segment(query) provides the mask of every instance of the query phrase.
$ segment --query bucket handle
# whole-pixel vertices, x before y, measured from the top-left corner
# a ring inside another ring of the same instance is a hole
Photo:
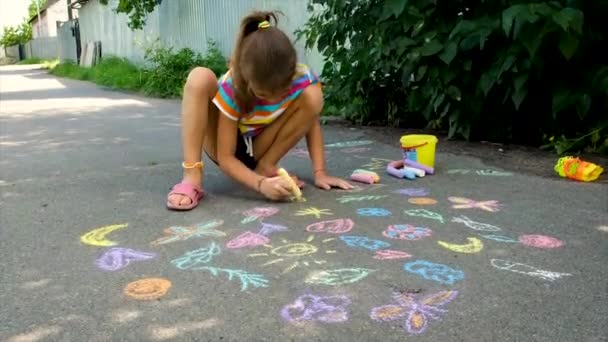
[[[428,142],[424,142],[424,143],[418,145],[405,147],[402,146],[402,149],[413,149],[424,146],[428,144]]]

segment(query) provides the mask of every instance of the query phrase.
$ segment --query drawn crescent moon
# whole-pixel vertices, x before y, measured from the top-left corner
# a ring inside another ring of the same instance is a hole
[[[110,225],[98,228],[91,231],[81,236],[81,242],[89,245],[98,246],[113,246],[117,244],[116,242],[106,239],[106,235],[112,232],[112,231],[128,227],[128,224],[117,224],[115,225]]]
[[[477,238],[470,237],[466,239],[470,242],[467,244],[461,245],[446,243],[448,242],[438,241],[438,244],[449,250],[462,253],[476,253],[480,252],[483,248],[483,244],[481,240]]]

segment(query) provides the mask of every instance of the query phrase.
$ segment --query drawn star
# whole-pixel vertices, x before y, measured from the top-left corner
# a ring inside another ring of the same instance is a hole
[[[329,209],[319,209],[315,207],[311,207],[309,208],[303,209],[296,212],[295,216],[305,216],[309,215],[314,216],[317,218],[320,218],[322,214],[323,215],[333,215],[333,213],[331,213]]]

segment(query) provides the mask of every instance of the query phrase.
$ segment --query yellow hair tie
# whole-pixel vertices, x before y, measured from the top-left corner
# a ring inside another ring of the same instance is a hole
[[[263,21],[258,24],[258,28],[261,29],[265,29],[270,27],[271,26],[269,22],[265,20]]]

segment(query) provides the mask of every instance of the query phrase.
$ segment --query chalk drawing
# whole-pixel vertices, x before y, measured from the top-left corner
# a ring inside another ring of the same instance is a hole
[[[417,294],[409,293],[393,293],[393,299],[397,303],[376,307],[371,310],[370,317],[374,320],[382,322],[398,320],[404,320],[404,328],[411,334],[421,334],[427,329],[428,323],[431,319],[439,321],[441,315],[446,314],[448,310],[441,308],[458,296],[458,291],[442,291],[419,298]]]
[[[350,299],[344,295],[322,296],[307,294],[299,297],[292,303],[284,306],[281,312],[281,317],[291,324],[301,324],[307,322],[336,323],[348,321],[348,307],[351,303]]]
[[[475,208],[480,209],[491,212],[496,212],[500,211],[501,205],[495,200],[481,201],[477,201],[466,198],[460,197],[448,197],[448,200],[453,203],[452,208],[457,209],[466,209]]]
[[[449,267],[445,265],[431,262],[424,260],[418,260],[406,263],[403,267],[405,271],[415,274],[425,279],[448,285],[452,285],[458,281],[464,279],[464,272]]]
[[[258,234],[266,236],[268,236],[276,232],[282,232],[290,230],[286,227],[281,225],[262,222],[262,226],[259,231]]]
[[[429,191],[427,189],[421,188],[403,188],[405,189],[400,189],[393,191],[394,193],[410,197],[424,197],[429,195]]]
[[[322,233],[320,232],[335,234],[340,234],[348,232],[352,230],[354,223],[351,219],[345,218],[340,219],[318,222],[310,225],[305,229],[309,232],[316,233]]]
[[[347,236],[343,235],[339,237],[345,244],[351,247],[357,248],[361,248],[371,250],[376,250],[385,248],[390,247],[390,243],[384,242],[385,241],[371,239],[365,236],[361,236],[349,235]]]
[[[130,249],[128,248],[116,247],[110,249],[103,253],[104,254],[95,261],[96,265],[101,269],[108,271],[116,271],[121,269],[125,267],[134,261],[141,261],[151,259],[157,255],[155,253],[151,253]]]
[[[472,229],[479,231],[499,231],[502,229],[496,226],[484,223],[476,222],[467,217],[463,215],[460,215],[462,216],[452,218],[452,222],[461,223]]]
[[[471,171],[472,170],[464,169],[451,169],[446,171],[447,174],[469,174]]]
[[[327,147],[343,148],[352,147],[356,147],[361,146],[368,145],[373,143],[373,141],[365,140],[360,140],[356,141],[350,141],[338,142],[324,145]]]
[[[437,200],[431,198],[423,197],[412,197],[414,198],[409,198],[408,201],[409,203],[417,205],[434,205],[438,203]]]
[[[242,212],[245,217],[241,222],[243,224],[250,223],[255,221],[261,218],[266,218],[274,215],[278,213],[279,209],[275,207],[258,207]]]
[[[308,159],[310,159],[310,157],[308,149],[304,148],[295,148],[291,150],[289,154],[299,158]]]
[[[405,224],[398,224],[394,225],[390,225],[382,234],[386,237],[393,239],[408,240],[419,240],[423,238],[428,237],[432,235],[432,230],[427,228],[421,227],[416,227],[411,225]]]
[[[222,273],[226,275],[229,281],[236,279],[240,280],[241,286],[241,291],[245,291],[251,286],[254,288],[268,287],[268,281],[263,275],[250,273],[246,271],[238,269],[231,269],[221,268],[209,266],[202,266],[197,268],[199,270],[205,270],[210,272],[214,277],[218,277]]]
[[[409,258],[413,255],[411,255],[405,252],[394,250],[378,250],[377,249],[376,254],[373,258],[379,260],[383,260],[402,259]]]
[[[388,210],[381,208],[361,208],[357,209],[357,214],[361,216],[374,217],[383,217],[392,215],[392,213]]]
[[[220,226],[225,222],[222,220],[217,219],[190,226],[173,226],[165,229],[164,232],[166,236],[164,236],[150,243],[153,245],[158,245],[167,244],[180,241],[184,241],[196,237],[222,237],[226,235],[223,231],[214,229]]]
[[[249,231],[245,231],[245,232],[231,240],[227,243],[226,247],[230,249],[237,249],[247,247],[253,247],[270,243],[270,239],[264,235],[263,235]]]
[[[514,239],[510,237],[498,235],[480,235],[483,237],[487,239],[496,241],[500,242],[509,243],[519,243],[519,241]]]
[[[360,167],[361,169],[374,170],[372,171],[382,170],[386,169],[387,164],[393,160],[386,159],[380,158],[371,158],[371,160],[369,163],[365,164]]]
[[[571,276],[571,273],[564,273],[548,271],[539,269],[535,267],[521,263],[514,262],[500,259],[491,259],[491,265],[499,269],[522,274],[543,279],[544,280],[553,281],[562,277],[567,276]]]
[[[544,249],[550,249],[559,247],[563,245],[563,241],[553,237],[541,235],[523,235],[519,237],[519,242],[527,246]]]
[[[353,153],[364,153],[372,150],[370,149],[372,148],[362,147],[353,147],[355,148],[350,148],[342,149],[341,152],[346,153],[352,154]]]
[[[283,270],[283,274],[289,272],[298,267],[305,266],[309,266],[314,263],[318,265],[327,263],[325,260],[318,260],[310,256],[319,252],[319,247],[318,247],[310,243],[314,241],[314,236],[310,235],[304,242],[293,243],[283,239],[283,245],[278,246],[268,245],[264,245],[264,247],[270,250],[266,253],[255,253],[247,255],[250,257],[260,257],[273,258],[260,266],[267,266],[286,262],[291,263]],[[323,248],[321,252],[325,254],[334,254],[336,251]],[[327,239],[322,241],[324,245],[334,239]]]
[[[425,209],[409,209],[411,210],[406,210],[404,211],[405,215],[422,217],[439,221],[439,222],[444,223],[444,219],[442,215]]]
[[[150,300],[157,299],[165,295],[168,291],[172,284],[169,280],[161,278],[145,278],[129,283],[123,290],[124,294],[135,299],[142,300]]]
[[[362,268],[345,268],[341,269],[316,271],[308,275],[304,283],[313,284],[319,284],[333,286],[354,283],[359,281],[368,276],[373,270]]]
[[[323,215],[333,215],[329,209],[319,209],[314,207],[310,207],[310,208],[303,209],[296,212],[295,216],[316,216],[314,217],[319,218]]]
[[[438,241],[438,244],[447,249],[455,252],[471,254],[480,252],[483,248],[483,242],[477,238],[473,237],[466,238],[470,243],[460,245],[448,243],[443,241]]]
[[[128,227],[128,223],[122,224],[110,225],[94,229],[83,235],[82,235],[80,239],[82,243],[94,246],[100,246],[104,247],[117,245],[117,243],[106,238],[106,235],[116,230],[121,229]]]
[[[514,174],[510,172],[496,171],[498,170],[485,169],[487,170],[478,170],[475,172],[479,175],[486,176],[496,176],[498,177],[511,176]]]
[[[189,270],[187,269],[197,270],[201,264],[206,264],[213,260],[214,257],[220,254],[221,250],[219,246],[213,241],[209,246],[190,251],[186,253],[182,256],[171,261],[171,263],[181,270]]]
[[[337,201],[343,204],[346,203],[354,202],[359,201],[365,201],[370,200],[368,201],[378,200],[387,197],[387,195],[368,195],[358,196],[353,195],[349,196],[344,196],[337,198]]]

